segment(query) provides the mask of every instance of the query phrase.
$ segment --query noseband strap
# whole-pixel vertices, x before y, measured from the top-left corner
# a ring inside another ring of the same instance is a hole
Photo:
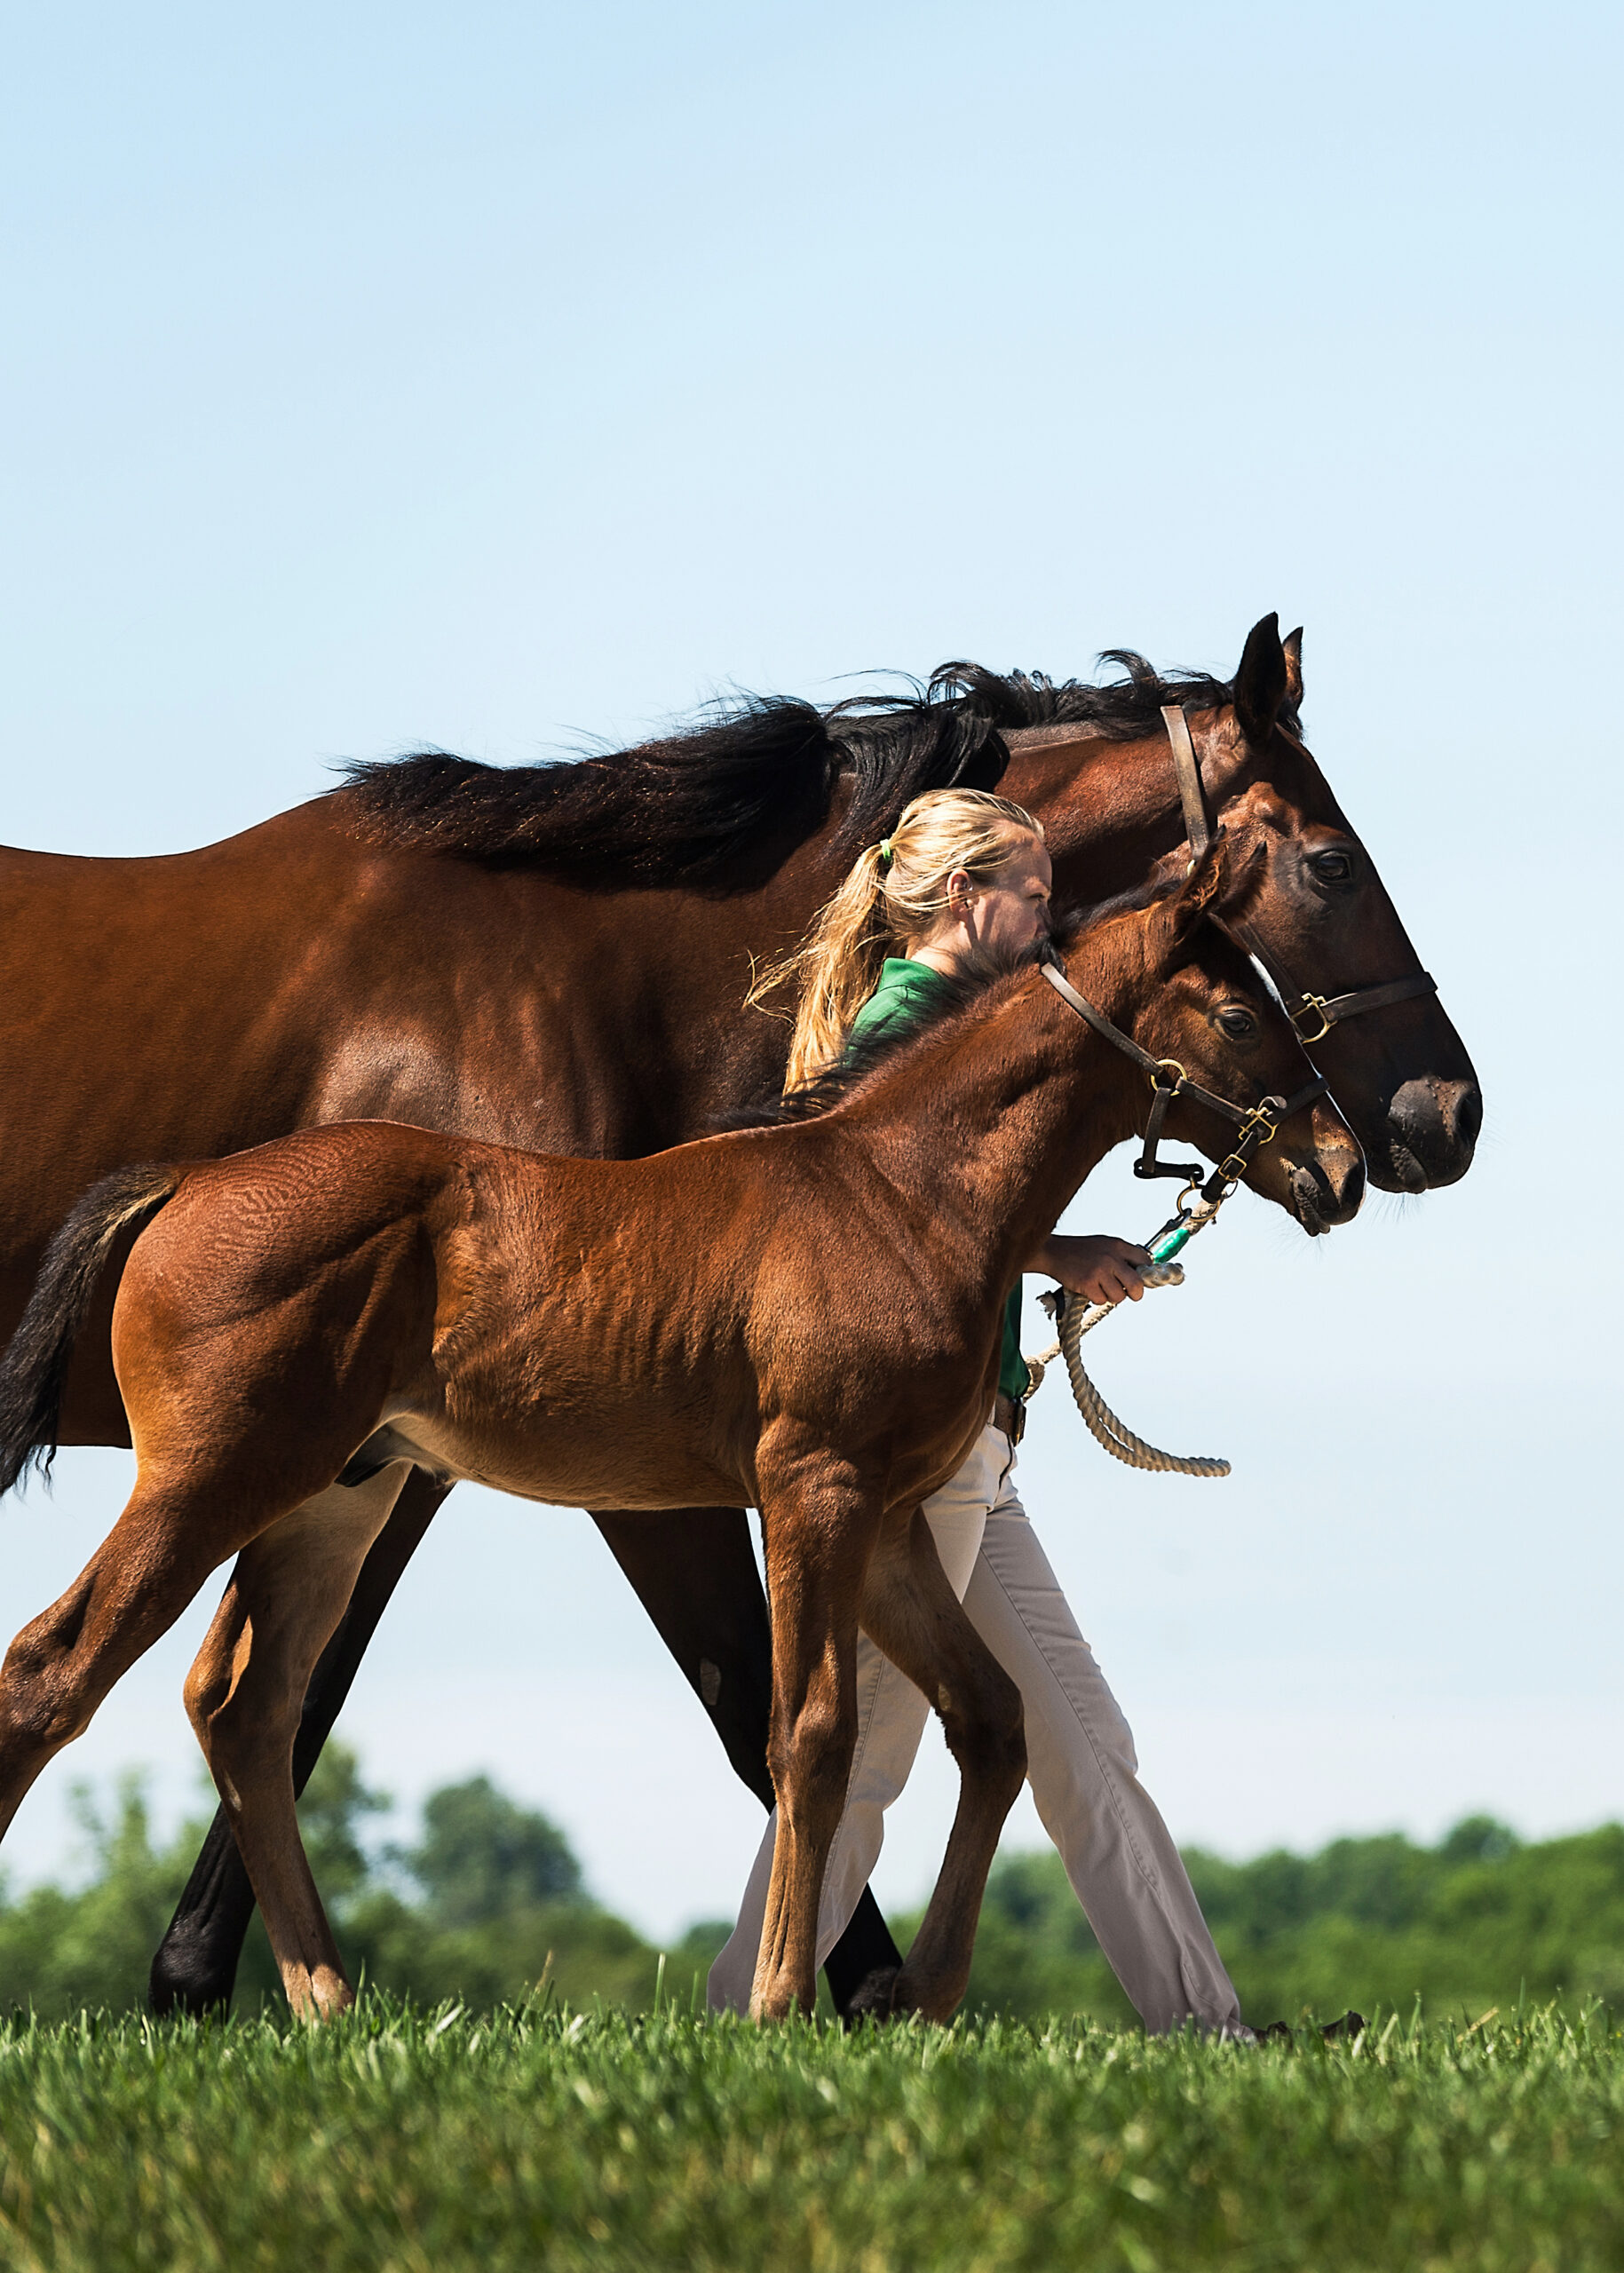
[[[1424,972],[1390,982],[1350,990],[1328,998],[1299,986],[1249,925],[1216,913],[1212,920],[1264,969],[1279,996],[1300,1041],[1307,1047],[1323,1041],[1334,1027],[1350,1018],[1438,992],[1435,978]],[[1217,834],[1186,714],[1182,705],[1161,706],[1179,792],[1186,835],[1194,861],[1200,859]]]
[[[1134,1164],[1134,1175],[1140,1178],[1176,1177],[1190,1184],[1200,1183],[1206,1172],[1200,1164],[1161,1161],[1157,1154],[1168,1110],[1176,1097],[1186,1097],[1230,1121],[1239,1131],[1232,1150],[1206,1180],[1201,1196],[1214,1205],[1231,1185],[1245,1176],[1256,1150],[1273,1140],[1279,1126],[1327,1091],[1327,1081],[1318,1076],[1288,1098],[1271,1095],[1248,1110],[1191,1081],[1177,1061],[1153,1057],[1078,991],[1053,962],[1044,961],[1039,967],[1044,978],[1092,1031],[1130,1059],[1149,1079],[1153,1096],[1140,1157]]]
[[[1400,980],[1347,992],[1328,999],[1302,989],[1299,1007],[1287,1014],[1304,1045],[1319,1041],[1335,1026],[1354,1016],[1387,1008],[1402,1002],[1437,993],[1437,981],[1425,972]]]

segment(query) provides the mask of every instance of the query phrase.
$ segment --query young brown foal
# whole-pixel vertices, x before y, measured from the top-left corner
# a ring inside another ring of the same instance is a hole
[[[548,1157],[380,1121],[325,1126],[220,1161],[124,1171],[88,1194],[61,1231],[0,1374],[0,1485],[48,1447],[72,1337],[104,1266],[134,1232],[115,1302],[113,1350],[139,1465],[120,1522],[67,1596],[16,1638],[0,1672],[0,1831],[42,1767],[226,1556],[239,1561],[186,1689],[186,1707],[226,1806],[296,2012],[330,2015],[352,1997],[297,1831],[289,1756],[309,1675],[411,1464],[566,1507],[758,1506],[774,1620],[771,1762],[780,1826],[751,2009],[773,2017],[812,2003],[818,1897],[853,1755],[858,1625],[935,1703],[962,1774],[962,1799],[939,1880],[891,2006],[946,2018],[963,1994],[984,1878],[1026,1765],[1018,1694],[970,1625],[942,1574],[919,1503],[958,1467],[993,1401],[1002,1303],[1024,1260],[1103,1154],[1144,1122],[1145,1078],[1027,966],[854,1075],[839,1103],[798,1121],[719,1136],[634,1163]],[[1144,1048],[1241,1106],[1299,1089],[1310,1071],[1289,1027],[1245,959],[1200,917],[1219,885],[1213,855],[1174,897],[1105,917],[1065,950],[1070,980]],[[1255,1165],[1256,1186],[1317,1228],[1358,1205],[1360,1157],[1341,1117],[1323,1100],[1284,1127]],[[1191,1138],[1227,1150],[1229,1125],[1181,1104]]]

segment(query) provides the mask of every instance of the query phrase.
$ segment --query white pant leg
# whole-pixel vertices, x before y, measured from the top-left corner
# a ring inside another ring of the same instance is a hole
[[[820,1904],[816,1960],[820,1967],[846,1928],[882,1850],[883,1813],[905,1786],[931,1709],[922,1692],[863,1635],[860,1635],[857,1666],[858,1734],[845,1807],[831,1849]],[[989,1422],[959,1471],[923,1505],[945,1574],[961,1600],[974,1564],[989,1509],[998,1499],[1014,1460],[1009,1437]],[[748,2009],[765,1914],[777,1829],[777,1810],[772,1811],[751,1870],[734,1930],[708,1977],[708,2001],[712,2009]]]
[[[1212,1941],[1178,1852],[1155,1805],[1138,1782],[1131,1732],[1078,1627],[1016,1493],[1006,1487],[986,1525],[980,1551],[963,1600],[974,1625],[1023,1693],[1029,1778],[1037,1808],[1107,1960],[1149,2030],[1166,2031],[1192,2018],[1212,2030],[1240,2026],[1239,2001]]]

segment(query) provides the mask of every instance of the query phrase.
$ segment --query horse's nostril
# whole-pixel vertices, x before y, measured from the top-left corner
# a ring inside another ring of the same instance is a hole
[[[1454,1130],[1458,1140],[1467,1145],[1474,1147],[1481,1130],[1483,1117],[1483,1104],[1481,1091],[1476,1083],[1467,1084],[1456,1104],[1454,1118]]]
[[[1351,1220],[1361,1206],[1366,1186],[1366,1168],[1361,1154],[1340,1150],[1322,1153],[1294,1168],[1290,1178],[1299,1218],[1312,1235]]]

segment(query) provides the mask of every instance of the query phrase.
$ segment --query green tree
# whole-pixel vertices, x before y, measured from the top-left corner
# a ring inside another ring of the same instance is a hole
[[[424,1805],[424,1838],[402,1857],[427,1896],[430,1913],[437,1921],[454,1928],[482,1924],[524,1908],[561,1901],[579,1902],[582,1890],[581,1868],[563,1833],[541,1812],[523,1810],[482,1775],[436,1791]]]
[[[351,1971],[432,2004],[454,1996],[477,2005],[524,1997],[545,1977],[572,2003],[647,2004],[656,1982],[657,1953],[589,1897],[566,1837],[544,1815],[522,1809],[482,1777],[430,1794],[419,1841],[403,1856],[374,1850],[367,1828],[392,1802],[365,1782],[353,1751],[334,1740],[326,1747],[299,1807],[300,1825],[315,1876]],[[32,2009],[51,2019],[89,2008],[131,2009],[144,2004],[151,1956],[183,1889],[203,1825],[189,1821],[164,1849],[154,1848],[142,1779],[122,1779],[105,1810],[83,1788],[75,1794],[89,1869],[81,1887],[40,1886],[13,1901],[0,1881],[0,2009]],[[236,2009],[281,2008],[282,1991],[261,1921],[255,1919],[238,1974]]]
[[[144,1779],[132,1774],[120,1779],[105,1814],[84,1785],[73,1786],[71,1802],[91,1865],[87,1882],[75,1891],[48,1884],[32,1889],[15,1901],[0,1887],[0,2010],[30,2009],[55,2019],[86,2006],[126,2008],[144,2000],[153,1949],[168,1922],[187,1868],[177,1853],[159,1853],[153,1848]]]
[[[1307,1857],[1279,1849],[1239,1865],[1192,1849],[1184,1860],[1248,2019],[1263,2021],[1411,2005],[1418,1994],[1433,2014],[1515,2008],[1520,1995],[1624,2004],[1624,1826],[1610,1826],[1571,1838],[1527,1846],[1492,1818],[1471,1817],[1430,1849],[1397,1834],[1336,1841]],[[1053,1853],[1002,1857],[991,1874],[977,1939],[969,2005],[1033,2017],[1078,2010],[1114,2024],[1128,2016],[1126,2007]]]

